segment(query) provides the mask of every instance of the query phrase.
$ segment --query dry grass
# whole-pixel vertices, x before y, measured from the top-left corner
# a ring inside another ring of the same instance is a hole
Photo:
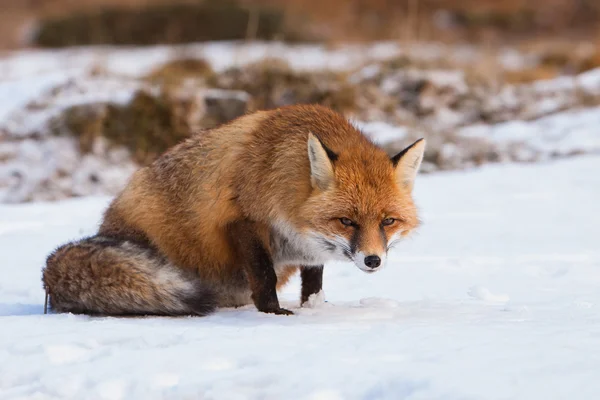
[[[587,41],[573,42],[561,40],[537,40],[528,42],[520,46],[523,52],[533,55],[537,60],[536,64],[524,69],[512,71],[505,71],[503,75],[504,81],[508,83],[526,83],[538,80],[555,78],[559,76],[570,75],[576,75],[596,68],[600,68],[600,40],[596,41]]]
[[[542,2],[533,2],[529,0],[331,0],[324,1],[319,0],[263,0],[270,4],[280,5],[285,4],[296,13],[303,13],[320,22],[327,25],[328,37],[333,40],[345,40],[349,39],[362,40],[383,39],[453,41],[468,41],[478,43],[503,43],[507,40],[520,39],[527,37],[546,36],[562,37],[572,35],[591,37],[599,33],[598,28],[600,21],[600,3],[596,0],[546,0]]]
[[[306,104],[317,103],[327,106],[342,113],[351,112],[356,109],[357,88],[348,82],[346,73],[334,71],[299,72],[292,69],[285,61],[278,59],[266,59],[260,62],[244,66],[243,68],[232,68],[220,74],[212,84],[219,88],[231,90],[242,90],[251,95],[252,99],[251,109],[268,109],[286,105],[302,103]]]
[[[191,4],[178,3],[160,4],[149,6],[139,9],[107,8],[91,12],[71,14],[46,18],[40,24],[34,39],[35,44],[46,47],[57,47],[87,45],[133,45],[174,44],[213,40],[237,40],[247,38],[266,40],[280,38],[290,42],[312,40],[313,38],[299,31],[288,29],[283,12],[279,9],[271,7],[248,7],[231,0],[226,0],[219,2],[203,2]]]
[[[74,106],[66,110],[51,123],[51,130],[56,134],[71,134],[77,137],[82,153],[87,153],[91,151],[97,137],[105,137],[111,144],[124,146],[130,150],[134,160],[142,165],[150,163],[165,150],[191,135],[192,131],[185,117],[185,111],[181,110],[182,104],[172,97],[167,90],[157,96],[142,90],[137,92],[131,102],[125,105],[92,105]]]
[[[530,83],[539,80],[544,80],[553,79],[559,76],[560,74],[559,70],[555,67],[543,65],[540,65],[535,67],[516,70],[504,71],[502,74],[502,78],[504,82],[512,84],[521,84]]]
[[[242,5],[251,9],[256,5],[267,5],[276,7],[284,12],[287,23],[303,30],[315,30],[328,41],[385,39],[418,40],[460,41],[503,43],[510,40],[537,37],[556,37],[587,38],[598,37],[600,18],[600,2],[593,0],[547,0],[543,2],[533,2],[529,0],[321,0],[238,0]],[[18,46],[18,32],[28,20],[71,15],[80,12],[94,12],[111,8],[139,10],[153,5],[198,4],[198,0],[48,0],[3,0],[0,18],[0,47]],[[219,4],[223,0],[204,0],[204,3]],[[253,26],[243,26],[251,36]],[[315,23],[308,25],[306,17]]]
[[[162,65],[150,73],[146,78],[150,83],[166,86],[178,86],[186,79],[193,79],[202,80],[208,84],[215,80],[215,74],[211,66],[206,60],[195,58],[179,58]]]

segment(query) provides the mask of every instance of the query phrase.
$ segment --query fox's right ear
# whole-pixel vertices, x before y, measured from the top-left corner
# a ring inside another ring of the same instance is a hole
[[[317,187],[322,190],[326,190],[333,184],[334,180],[333,167],[332,162],[337,159],[337,154],[336,154],[325,146],[316,136],[309,132],[307,145],[310,164],[311,180],[313,187]]]
[[[406,148],[392,158],[392,162],[395,168],[398,183],[410,190],[412,190],[414,183],[414,181],[424,156],[426,141],[423,139],[419,139],[411,145]]]

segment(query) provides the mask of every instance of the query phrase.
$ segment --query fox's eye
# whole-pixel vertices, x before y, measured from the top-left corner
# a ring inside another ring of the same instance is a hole
[[[354,224],[354,222],[348,218],[343,217],[345,218],[340,218],[340,222],[345,226],[353,226]]]
[[[383,226],[390,226],[395,223],[396,220],[393,218],[387,218],[383,220],[382,223]]]

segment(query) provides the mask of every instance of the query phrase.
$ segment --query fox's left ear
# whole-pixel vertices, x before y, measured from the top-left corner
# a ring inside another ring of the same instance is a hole
[[[332,151],[323,144],[316,136],[309,132],[307,145],[308,149],[308,154],[310,165],[312,187],[318,187],[322,190],[326,190],[332,186],[334,181],[333,165],[332,163],[338,158],[337,154]]]
[[[423,159],[426,143],[425,139],[421,138],[397,154],[391,159],[395,167],[397,179],[399,184],[411,190],[413,186],[416,175]]]

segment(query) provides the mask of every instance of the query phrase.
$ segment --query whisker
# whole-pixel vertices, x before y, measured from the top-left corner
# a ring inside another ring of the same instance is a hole
[[[388,251],[396,247],[401,241],[400,239],[396,239],[389,243],[387,247],[387,251]]]

